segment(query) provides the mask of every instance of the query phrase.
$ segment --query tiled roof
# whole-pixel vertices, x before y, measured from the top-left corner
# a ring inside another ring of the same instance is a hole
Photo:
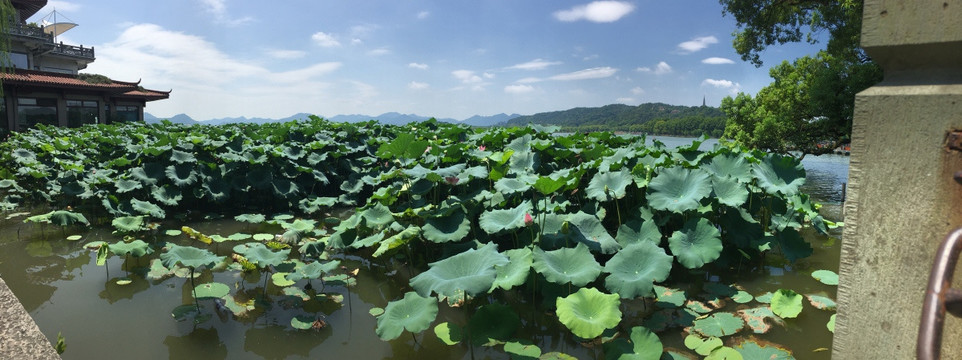
[[[105,83],[91,83],[81,79],[74,75],[28,70],[18,69],[11,73],[0,72],[0,79],[4,84],[40,86],[47,87],[105,91],[117,94],[126,97],[133,97],[144,98],[148,100],[156,100],[169,98],[169,91],[165,92],[140,88],[139,81],[135,83],[112,80]]]

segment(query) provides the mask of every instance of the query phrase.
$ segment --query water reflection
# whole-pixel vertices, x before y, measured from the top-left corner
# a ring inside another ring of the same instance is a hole
[[[182,336],[175,336],[171,335],[166,337],[163,342],[167,347],[170,359],[185,359],[198,358],[200,355],[207,359],[227,359],[228,355],[228,349],[218,334],[218,330],[213,328],[209,329],[202,328],[198,328]]]

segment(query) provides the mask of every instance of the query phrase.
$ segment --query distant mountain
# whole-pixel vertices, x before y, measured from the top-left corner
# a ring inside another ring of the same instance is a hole
[[[617,104],[589,108],[583,107],[560,111],[548,112],[514,118],[501,125],[512,126],[523,126],[528,124],[557,125],[566,131],[628,131],[662,135],[674,135],[695,136],[705,134],[718,138],[723,133],[727,117],[719,108],[704,106],[690,106],[670,105],[662,103],[647,103],[636,106]]]
[[[277,119],[263,118],[229,117],[197,121],[185,114],[179,114],[170,118],[159,118],[145,111],[144,116],[146,123],[158,123],[162,120],[166,119],[174,123],[218,125],[230,123],[255,123],[259,124],[279,122],[286,122],[296,120],[306,120],[312,115],[307,113],[300,113]],[[334,122],[347,122],[352,123],[368,121],[373,119],[385,124],[398,125],[403,125],[413,122],[420,122],[430,119],[430,117],[411,114],[403,114],[395,112],[389,112],[376,116],[356,114],[327,117],[325,119]],[[503,113],[489,116],[476,115],[462,121],[449,118],[437,118],[438,121],[457,124],[462,123],[472,126],[486,127],[499,124],[522,115],[516,114],[507,115]]]
[[[486,116],[482,116],[476,115],[466,119],[461,122],[471,126],[475,126],[484,127],[497,125],[503,123],[505,123],[510,120],[522,116],[519,114],[513,114],[509,115],[507,114],[501,113],[496,115]]]

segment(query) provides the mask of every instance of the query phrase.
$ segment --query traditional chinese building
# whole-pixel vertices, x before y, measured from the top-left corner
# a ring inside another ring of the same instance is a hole
[[[78,72],[95,60],[94,48],[70,45],[55,41],[57,35],[76,25],[71,23],[57,23],[27,24],[26,20],[35,14],[46,5],[47,0],[10,0],[16,12],[9,28],[11,70],[5,73],[0,72],[4,96],[0,102],[0,132],[7,130],[20,131],[41,124],[75,127],[85,124],[106,123],[125,121],[143,121],[144,108],[148,101],[167,99],[170,93],[142,88],[138,82],[125,82],[113,80],[101,75],[82,74]]]

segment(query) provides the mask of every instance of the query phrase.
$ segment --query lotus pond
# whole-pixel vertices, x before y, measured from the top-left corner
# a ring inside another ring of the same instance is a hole
[[[362,124],[334,124],[314,117],[306,122],[252,126],[119,125],[69,129],[47,128],[18,135],[1,145],[0,172],[0,273],[53,343],[60,332],[66,340],[65,359],[122,356],[145,358],[406,358],[751,358],[794,355],[799,358],[829,358],[840,230],[840,187],[847,176],[847,159],[839,156],[806,157],[804,171],[796,160],[695,139],[622,137],[604,133],[552,136],[553,129],[536,127],[484,130],[428,122],[402,127]]]

